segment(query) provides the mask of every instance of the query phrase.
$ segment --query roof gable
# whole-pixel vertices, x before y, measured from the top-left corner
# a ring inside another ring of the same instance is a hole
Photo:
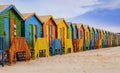
[[[22,14],[24,18],[24,20],[28,20],[29,19],[33,16],[34,16],[38,19],[36,20],[39,20],[41,24],[42,23],[38,16],[34,13],[24,13]]]
[[[23,20],[23,16],[22,15],[17,9],[14,5],[0,5],[0,15],[1,15],[10,10],[10,9],[14,9],[14,10]]]
[[[55,24],[56,25],[57,25],[54,19],[51,15],[46,15],[44,16],[38,16],[38,18],[43,22],[41,23],[46,24],[51,18]]]
[[[58,26],[61,22],[64,22],[66,26],[67,27],[68,27],[66,22],[64,18],[56,18],[55,21]]]

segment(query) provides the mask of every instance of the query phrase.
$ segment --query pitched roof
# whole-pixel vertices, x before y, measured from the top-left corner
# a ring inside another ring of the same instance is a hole
[[[90,26],[86,25],[83,25],[84,29],[88,28]]]
[[[50,15],[45,15],[43,16],[38,16],[40,20],[44,23],[47,19],[53,17]]]
[[[78,29],[82,26],[84,25],[81,23],[77,23],[77,25],[76,25]]]
[[[0,12],[6,9],[9,5],[0,5]]]
[[[64,18],[55,18],[55,21],[57,25],[61,23],[60,22],[64,20]]]
[[[38,16],[37,17],[36,13],[23,13],[22,16],[23,14],[24,20],[26,20],[30,18],[30,17],[34,16],[42,23]]]
[[[0,15],[1,15],[10,10],[10,9],[14,9],[14,10],[21,18],[22,20],[23,18],[22,14],[17,10],[17,8],[13,5],[0,5]]]

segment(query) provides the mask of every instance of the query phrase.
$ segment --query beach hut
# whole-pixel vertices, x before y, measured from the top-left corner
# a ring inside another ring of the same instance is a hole
[[[106,31],[104,31],[104,35],[105,35],[103,47],[106,48],[108,47],[108,43],[109,33]]]
[[[118,34],[117,33],[115,34],[116,38],[116,46],[118,46],[119,38]]]
[[[36,39],[42,37],[43,32],[42,34],[43,31],[42,30],[43,26],[42,28],[42,22],[41,21],[35,13],[26,13],[22,14],[24,17],[24,29],[25,27],[24,31],[25,29],[24,35],[25,33],[25,38],[26,38],[32,50],[34,47],[34,45],[36,41]]]
[[[8,50],[10,47],[11,42],[13,41],[14,37],[19,37],[24,35],[22,34],[24,30],[22,30],[23,28],[23,17],[19,11],[18,11],[14,5],[0,5],[0,36],[4,36],[5,40],[5,50]]]
[[[112,38],[113,36],[111,32],[109,32],[109,42],[108,43],[109,47],[112,47]]]
[[[90,30],[90,49],[94,49],[95,45],[95,31],[93,27],[91,27]]]
[[[83,24],[79,23],[80,24],[77,24],[78,31],[78,35],[79,45],[79,51],[83,51],[84,44],[85,40],[85,30]]]
[[[98,48],[102,48],[102,33],[101,29],[98,29],[99,35],[99,43]]]
[[[68,39],[73,39],[73,27],[71,22],[67,22],[68,28]]]
[[[65,38],[65,46],[64,50],[63,50],[65,54],[70,53],[74,52],[73,51],[73,47],[72,34],[73,36],[72,29],[73,31],[72,23],[71,22],[67,22],[67,27],[68,25],[67,32],[68,30],[67,34],[68,36],[66,40]]]
[[[61,39],[62,43],[62,47],[65,47],[65,39],[67,39],[67,34],[68,36],[67,32],[68,30],[67,29],[68,27],[66,21],[65,22],[64,18],[58,18],[56,19],[55,20],[55,21],[57,25],[57,38],[60,39]]]
[[[104,30],[101,30],[101,37],[102,49],[104,46],[105,35]]]
[[[116,45],[116,38],[115,33],[112,33],[113,37],[112,38],[112,47],[115,47]]]
[[[42,21],[43,25],[43,37],[46,38],[47,38],[47,42],[51,49],[52,46],[52,42],[53,43],[55,38],[57,38],[57,27],[56,23],[54,19],[51,15],[47,15],[43,16],[39,16],[39,19]]]
[[[84,49],[82,50],[86,51],[84,50],[89,50],[90,42],[90,29],[88,25],[84,25],[85,33],[85,38]]]
[[[99,46],[99,33],[98,29],[94,28],[95,34],[95,48],[96,50]]]
[[[78,52],[79,50],[79,43],[78,34],[78,30],[77,25],[80,25],[76,23],[72,23],[73,31],[72,30],[73,36],[72,35],[73,39],[74,52]]]
[[[73,37],[72,35],[73,39],[78,39],[78,30],[77,25],[80,25],[76,23],[72,23],[73,31]]]

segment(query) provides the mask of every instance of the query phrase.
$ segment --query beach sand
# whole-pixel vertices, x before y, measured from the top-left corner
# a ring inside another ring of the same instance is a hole
[[[13,63],[12,66],[6,65],[4,66],[6,67],[1,67],[0,65],[0,73],[120,73],[120,47],[113,47],[111,48],[106,48],[94,50],[86,51],[84,52],[72,53],[64,55],[58,55],[46,58],[44,57],[45,58],[40,58],[35,60],[31,60],[26,62],[25,61],[21,61],[19,62],[18,60],[16,64]]]

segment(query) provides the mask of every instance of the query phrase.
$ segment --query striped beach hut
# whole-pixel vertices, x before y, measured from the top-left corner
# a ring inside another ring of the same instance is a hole
[[[88,25],[84,25],[85,33],[85,38],[84,49],[82,50],[89,50],[90,42],[90,29]]]
[[[47,15],[43,16],[39,16],[39,18],[42,22],[43,24],[43,37],[46,38],[47,38],[47,43],[48,43],[50,47],[52,47],[52,43],[53,43],[55,38],[57,38],[57,27],[56,23],[54,19],[51,15]]]
[[[14,5],[0,5],[0,36],[4,36],[5,40],[5,50],[8,50],[10,47],[10,45],[14,38],[17,37],[23,36],[23,34],[21,34],[25,31],[21,29],[23,29],[23,16],[21,14]]]
[[[42,30],[43,27],[41,26],[43,26],[41,21],[35,13],[25,13],[21,15],[25,16],[24,17],[24,29],[25,33],[24,31],[25,39],[26,37],[27,41],[29,44],[32,50],[34,47],[35,43],[37,39],[38,38],[42,37],[43,32],[42,34],[43,31]]]
[[[91,27],[90,30],[90,49],[94,49],[95,45],[95,31],[93,27]]]

